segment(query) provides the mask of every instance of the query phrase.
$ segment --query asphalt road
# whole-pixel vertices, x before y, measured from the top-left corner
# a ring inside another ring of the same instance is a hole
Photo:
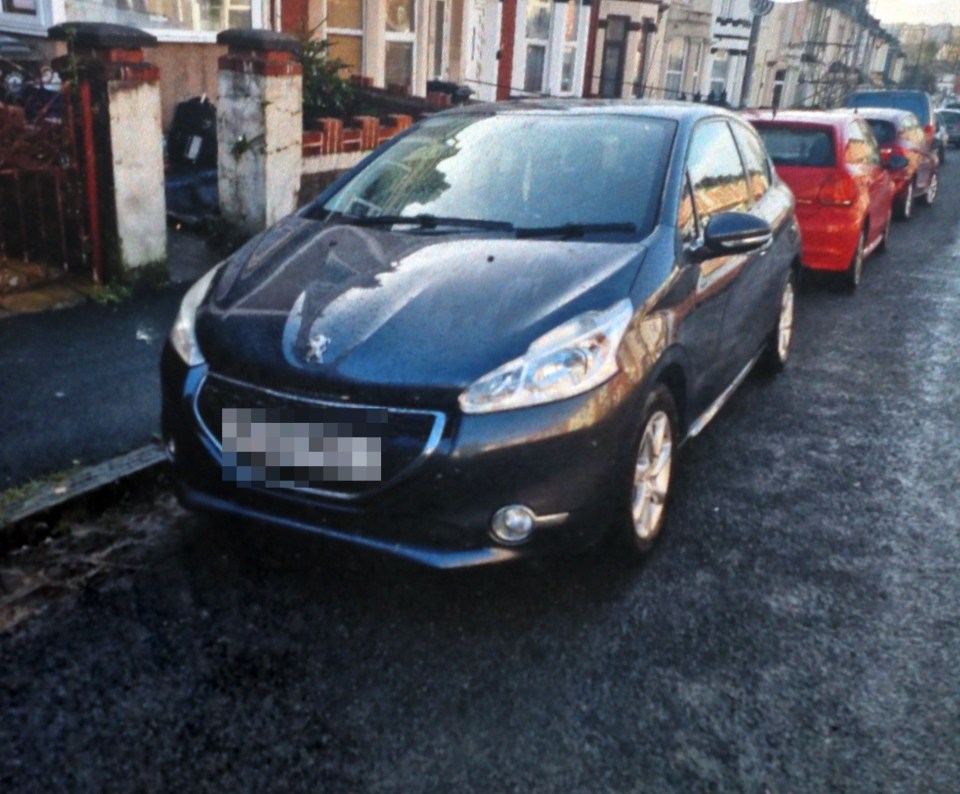
[[[870,260],[858,294],[814,287],[801,294],[793,360],[776,381],[752,376],[704,434],[682,450],[668,531],[644,565],[630,568],[608,553],[442,575],[319,547],[310,565],[265,570],[246,562],[165,498],[128,520],[140,553],[0,638],[0,791],[635,792],[957,792],[960,778],[960,360],[960,154],[952,152],[937,206],[896,227],[890,253]]]

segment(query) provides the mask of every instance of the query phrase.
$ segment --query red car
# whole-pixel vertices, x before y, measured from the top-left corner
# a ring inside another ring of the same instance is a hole
[[[895,207],[898,217],[908,220],[912,215],[915,198],[922,196],[923,201],[928,207],[934,203],[938,190],[938,159],[935,146],[930,143],[924,129],[914,114],[908,111],[883,108],[861,108],[858,112],[869,124],[880,146],[881,156],[888,169],[896,187]]]
[[[780,176],[796,196],[796,213],[802,236],[804,266],[808,269],[842,274],[850,287],[855,289],[861,280],[864,259],[876,249],[885,250],[890,227],[894,186],[881,160],[880,150],[867,122],[853,112],[790,111],[777,113],[751,113],[747,117],[759,132]]]

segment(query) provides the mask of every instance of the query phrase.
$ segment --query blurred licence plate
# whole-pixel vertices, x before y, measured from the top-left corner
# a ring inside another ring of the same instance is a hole
[[[321,488],[337,482],[380,482],[381,475],[382,437],[363,433],[370,427],[356,428],[349,422],[320,421],[316,415],[281,409],[249,408],[223,408],[222,413],[222,480],[248,487],[254,485],[278,488]]]

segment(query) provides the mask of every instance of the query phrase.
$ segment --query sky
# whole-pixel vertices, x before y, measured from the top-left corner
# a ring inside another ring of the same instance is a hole
[[[871,12],[883,22],[893,23],[902,22],[925,23],[932,24],[943,23],[960,24],[960,0],[870,0],[869,4]]]

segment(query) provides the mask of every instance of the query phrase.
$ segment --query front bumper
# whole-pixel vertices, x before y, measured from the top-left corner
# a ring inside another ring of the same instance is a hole
[[[587,394],[543,406],[483,415],[448,414],[441,441],[419,466],[384,489],[348,500],[289,488],[243,487],[224,481],[218,448],[200,426],[193,408],[206,367],[187,368],[168,345],[162,358],[163,438],[176,444],[173,465],[179,498],[188,507],[315,533],[441,568],[485,564],[566,548],[583,547],[600,538],[613,518],[613,508],[619,501],[617,472],[622,472],[634,438],[624,431],[638,415],[638,390],[621,374]],[[497,544],[488,532],[491,517],[501,506],[525,504],[540,516],[553,516],[549,526],[536,529],[529,541],[517,547]]]

